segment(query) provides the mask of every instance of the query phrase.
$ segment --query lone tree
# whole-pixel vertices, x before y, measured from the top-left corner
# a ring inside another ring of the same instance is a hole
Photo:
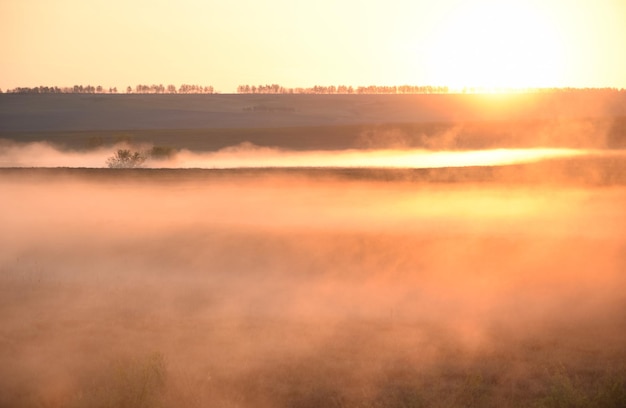
[[[107,159],[106,163],[109,168],[138,168],[142,166],[146,159],[146,158],[142,153],[138,152],[132,152],[127,149],[118,149],[115,155]]]

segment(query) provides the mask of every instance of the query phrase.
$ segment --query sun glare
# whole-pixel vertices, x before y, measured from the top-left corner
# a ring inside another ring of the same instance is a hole
[[[268,149],[233,152],[220,152],[209,154],[180,154],[173,163],[158,163],[158,167],[199,168],[262,168],[269,167],[276,168],[295,167],[336,168],[430,168],[485,166],[497,166],[535,162],[547,159],[573,157],[589,154],[589,151],[563,148],[532,148],[530,149],[499,149],[468,151],[391,150],[361,151],[355,150],[329,153],[320,151],[304,152],[292,152]]]
[[[362,153],[354,153],[343,158],[341,162],[335,164],[336,166],[359,167],[426,168],[462,167],[475,166],[495,166],[528,163],[553,158],[560,158],[577,156],[586,154],[584,150],[557,148],[536,148],[532,149],[499,149],[468,151],[440,151],[436,152],[419,150],[415,151],[389,151]]]
[[[477,3],[473,2],[454,12],[431,43],[432,49],[433,68],[439,82],[448,84],[454,88],[478,87],[489,90],[560,86],[559,75],[563,67],[561,52],[562,46],[557,28],[552,25],[540,14],[539,9],[531,9],[527,6],[504,4],[493,2]]]

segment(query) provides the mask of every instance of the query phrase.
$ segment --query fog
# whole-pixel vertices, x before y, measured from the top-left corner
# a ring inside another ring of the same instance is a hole
[[[172,152],[169,157],[151,158],[149,153],[152,146],[148,145],[133,146],[124,144],[84,151],[65,150],[45,142],[27,143],[17,143],[5,141],[0,144],[0,167],[45,167],[98,168],[107,167],[107,159],[111,157],[120,149],[142,152],[148,160],[141,166],[148,168],[215,168],[219,169],[240,168],[292,168],[296,167],[367,168],[432,168],[505,165],[536,162],[547,159],[592,156],[608,156],[621,154],[619,150],[615,151],[593,149],[559,148],[554,147],[548,148],[537,147],[531,148],[505,148],[478,150],[434,150],[405,148],[401,149],[352,149],[332,151],[294,151],[276,148],[261,147],[246,143],[229,147],[213,152],[197,152],[184,149]]]
[[[199,173],[147,170],[95,173],[87,170],[3,172],[0,178],[0,317],[0,406],[236,406],[240,407],[323,406],[516,406],[547,400],[555,373],[581,379],[583,386],[596,387],[593,378],[624,369],[626,336],[626,276],[626,189],[623,185],[591,186],[575,184],[541,185],[492,181],[444,183],[345,177],[331,172],[321,177],[307,171]],[[233,159],[229,151],[188,159],[180,152],[180,164]],[[102,165],[101,151],[82,155]],[[74,153],[62,157],[66,166]],[[276,158],[289,153],[271,151]]]
[[[433,168],[500,165],[526,163],[551,158],[584,156],[594,152],[580,149],[552,148],[502,149],[459,151],[431,151],[422,149],[384,150],[358,150],[293,152],[245,145],[223,150],[215,153],[203,154],[187,151],[180,152],[172,160],[149,163],[151,167],[177,168],[225,168],[302,167],[367,168]]]

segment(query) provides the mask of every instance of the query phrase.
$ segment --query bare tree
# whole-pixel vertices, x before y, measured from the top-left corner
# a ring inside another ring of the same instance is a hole
[[[143,163],[145,162],[146,158],[142,153],[138,152],[132,152],[127,149],[118,149],[115,155],[107,159],[106,163],[109,168],[137,168],[142,167]]]

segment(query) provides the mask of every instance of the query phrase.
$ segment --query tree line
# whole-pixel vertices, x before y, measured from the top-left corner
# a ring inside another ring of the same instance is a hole
[[[106,88],[102,86],[82,85],[75,85],[71,87],[44,86],[32,87],[18,87],[11,89],[7,89],[5,93],[28,94],[115,94],[119,93],[117,87],[112,87]],[[149,85],[139,84],[134,87],[128,86],[124,92],[128,94],[211,94],[215,93],[214,87],[190,84],[183,84],[178,87],[172,84],[165,86],[162,84],[155,84]]]
[[[416,86],[412,85],[390,86],[378,86],[374,85],[366,86],[359,86],[355,87],[346,85],[334,85],[326,86],[316,85],[312,87],[305,87],[288,88],[277,84],[265,85],[251,85],[247,84],[237,86],[237,93],[246,94],[410,94],[443,93],[449,93],[449,88],[446,86]]]
[[[389,86],[378,86],[374,85],[357,87],[342,85],[321,86],[317,85],[312,87],[304,88],[299,87],[295,88],[290,88],[284,87],[278,84],[264,85],[250,85],[246,84],[237,86],[237,93],[244,94],[432,94],[465,93],[471,94],[478,93],[490,93],[495,91],[505,93],[573,93],[578,92],[597,93],[626,92],[626,89],[621,89],[608,87],[602,88],[550,87],[536,88],[503,88],[467,87],[460,89],[451,90],[448,86],[421,86],[411,85]]]
[[[411,85],[389,86],[356,86],[338,85],[288,88],[278,84],[254,85],[245,84],[237,87],[236,92],[240,94],[420,94],[477,93],[494,92],[491,88],[470,87],[452,91],[446,86],[421,86]],[[134,87],[128,86],[125,90],[119,93],[117,87],[106,88],[101,86],[83,85],[75,85],[71,87],[44,86],[32,87],[18,87],[11,89],[7,89],[4,93],[29,94],[114,94],[122,93],[131,94],[213,94],[217,93],[213,86],[207,86],[188,84],[183,84],[178,87],[174,85],[153,84],[151,85],[139,84]],[[543,88],[499,88],[495,91],[507,93],[557,93],[590,92],[626,92],[626,89],[610,88],[602,88],[547,87]]]

